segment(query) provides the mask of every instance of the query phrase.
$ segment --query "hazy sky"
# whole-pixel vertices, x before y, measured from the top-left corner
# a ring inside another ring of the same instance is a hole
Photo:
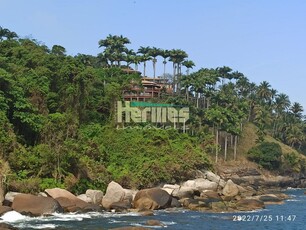
[[[4,27],[16,32],[20,37],[30,37],[42,42],[49,47],[55,44],[64,46],[69,54],[73,55],[80,53],[95,55],[102,51],[98,46],[98,41],[105,38],[108,34],[117,35],[122,35],[131,39],[131,44],[127,46],[136,50],[141,46],[153,46],[166,49],[182,49],[189,54],[189,59],[196,63],[195,71],[203,67],[212,68],[225,65],[243,73],[253,82],[258,83],[266,80],[279,92],[289,95],[291,102],[300,102],[306,110],[306,95],[306,0],[300,0],[85,0],[0,0],[0,26]],[[163,70],[161,62],[159,62],[157,73],[161,74]],[[170,64],[167,71],[171,73]],[[152,68],[149,63],[147,67]]]

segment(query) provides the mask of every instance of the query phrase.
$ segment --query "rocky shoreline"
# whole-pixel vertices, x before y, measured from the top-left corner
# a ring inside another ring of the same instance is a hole
[[[37,195],[7,192],[1,201],[0,212],[0,217],[10,211],[15,211],[25,215],[33,216],[50,215],[56,212],[60,213],[71,212],[87,212],[91,211],[102,212],[108,211],[115,212],[139,212],[140,215],[153,215],[154,210],[177,208],[183,208],[197,211],[210,212],[225,212],[248,211],[265,208],[266,204],[282,204],[284,200],[289,199],[288,195],[281,193],[281,188],[286,188],[295,183],[294,178],[277,176],[267,178],[259,174],[252,170],[252,172],[227,176],[223,173],[222,177],[210,171],[194,171],[194,179],[186,181],[180,184],[166,184],[158,187],[139,190],[124,189],[120,184],[113,181],[109,183],[105,195],[102,191],[96,190],[87,190],[85,194],[77,196],[66,190],[58,188],[47,189]],[[1,229],[9,229],[10,225],[6,228],[2,226]],[[304,182],[300,179],[302,186]]]

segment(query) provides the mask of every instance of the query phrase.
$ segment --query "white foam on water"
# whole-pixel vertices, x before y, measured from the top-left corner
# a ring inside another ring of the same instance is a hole
[[[61,221],[82,221],[84,219],[90,219],[92,218],[90,214],[86,213],[87,214],[75,213],[64,213],[66,214],[58,213],[53,213],[53,216],[51,218],[52,220]]]
[[[11,211],[7,212],[1,216],[1,218],[2,222],[6,222],[11,223],[27,219],[29,219],[29,217],[23,215],[15,211]]]
[[[121,218],[119,217],[132,216],[140,216],[141,214],[134,212],[136,213],[130,212],[132,213],[112,213],[108,212],[106,213],[102,213],[102,216],[106,218],[114,218],[118,217]]]
[[[297,202],[301,200],[294,199],[285,200],[288,202]]]
[[[111,219],[107,222],[112,223],[124,223],[128,221],[119,220]]]
[[[168,225],[173,225],[178,224],[176,222],[172,221],[162,221],[163,224]]]
[[[39,229],[47,229],[45,228],[52,229],[56,229],[57,227],[57,225],[53,224],[40,224],[36,225],[30,224],[23,224],[25,223],[17,225],[14,227],[23,228]]]
[[[161,226],[150,226],[143,224],[138,223],[135,223],[131,224],[132,226],[141,227],[158,228],[156,229],[161,228],[167,228],[168,226],[167,225]]]
[[[287,190],[304,190],[306,188],[296,188],[288,187]]]

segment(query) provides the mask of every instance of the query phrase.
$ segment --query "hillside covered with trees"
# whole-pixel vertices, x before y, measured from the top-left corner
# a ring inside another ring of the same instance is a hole
[[[140,188],[166,182],[180,181],[188,178],[192,169],[213,168],[214,162],[238,159],[242,155],[247,156],[247,152],[237,151],[237,146],[246,124],[254,124],[256,128],[256,148],[249,152],[248,158],[269,169],[290,172],[295,170],[301,172],[305,171],[306,139],[306,129],[302,106],[296,102],[291,102],[288,96],[274,89],[265,81],[257,85],[251,82],[244,74],[225,66],[216,68],[201,68],[197,71],[190,72],[195,65],[189,58],[185,51],[178,49],[169,50],[152,47],[140,47],[136,52],[128,48],[130,40],[124,36],[111,35],[97,42],[102,52],[96,56],[81,54],[74,56],[67,55],[65,48],[59,45],[54,45],[50,48],[33,39],[21,38],[8,29],[0,27],[0,171],[8,190],[31,192],[36,192],[49,187],[64,187],[78,193],[90,188],[105,188],[109,181],[116,180],[126,187],[136,187]],[[163,70],[160,76],[169,79],[174,89],[173,94],[164,94],[154,102],[184,105],[190,107],[190,118],[186,124],[188,128],[184,133],[180,127],[168,129],[163,129],[153,124],[142,124],[140,128],[118,129],[114,119],[116,102],[122,100],[122,92],[130,87],[131,82],[140,82],[141,74],[124,72],[124,68],[142,69],[142,75],[146,77],[146,69],[152,64],[154,78],[157,77],[157,67]],[[292,147],[294,151],[285,157],[278,154],[269,156],[272,151],[279,151],[278,147],[267,142],[267,136]],[[172,69],[171,73],[166,73],[166,66]],[[263,155],[268,148],[273,149]]]

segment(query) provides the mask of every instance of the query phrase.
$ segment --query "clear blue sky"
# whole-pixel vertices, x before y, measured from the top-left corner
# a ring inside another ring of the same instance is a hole
[[[252,82],[259,83],[264,80],[269,82],[276,91],[288,94],[292,102],[300,102],[306,111],[306,1],[302,0],[86,0],[0,0],[0,26],[8,28],[22,37],[31,37],[44,43],[49,47],[55,44],[64,46],[69,54],[73,55],[80,53],[95,55],[101,51],[98,47],[98,41],[105,38],[109,34],[126,36],[132,41],[129,47],[136,50],[141,46],[153,46],[166,49],[178,48],[186,51],[189,55],[189,59],[194,61],[196,65],[195,71],[202,67],[213,68],[226,65],[245,74]],[[160,61],[158,73],[162,74],[162,66]],[[169,64],[167,72],[172,72]]]

